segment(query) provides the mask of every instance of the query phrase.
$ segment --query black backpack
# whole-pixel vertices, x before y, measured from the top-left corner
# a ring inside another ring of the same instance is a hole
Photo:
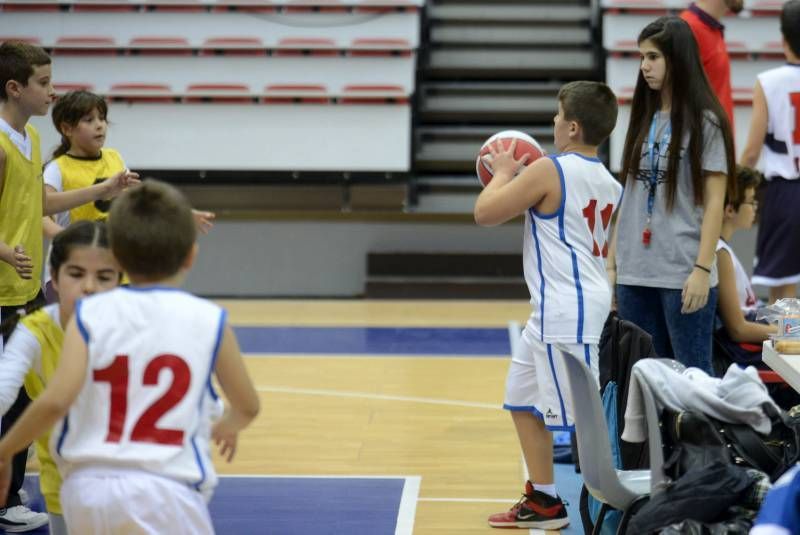
[[[763,409],[772,422],[772,431],[766,436],[757,433],[750,425],[726,423],[698,412],[687,411],[675,412],[665,410],[662,416],[662,432],[665,444],[665,474],[674,480],[694,469],[699,469],[716,460],[744,467],[755,468],[767,474],[773,482],[800,460],[800,418],[775,409],[771,404],[764,404]]]

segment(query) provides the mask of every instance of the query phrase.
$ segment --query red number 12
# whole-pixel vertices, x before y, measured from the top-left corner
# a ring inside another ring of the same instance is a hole
[[[172,382],[166,392],[148,408],[142,414],[131,431],[130,440],[136,442],[144,442],[168,445],[180,445],[183,441],[184,431],[179,429],[159,428],[156,424],[164,414],[177,405],[184,397],[189,389],[191,381],[191,369],[183,359],[175,355],[163,354],[152,359],[145,368],[142,383],[147,386],[157,385],[160,372],[166,368],[172,372]],[[129,376],[128,355],[119,355],[107,368],[93,371],[93,381],[98,382],[109,382],[111,389],[111,398],[107,442],[120,442],[124,428],[127,414]]]

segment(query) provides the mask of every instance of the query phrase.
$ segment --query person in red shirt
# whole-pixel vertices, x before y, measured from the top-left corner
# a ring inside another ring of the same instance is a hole
[[[731,86],[730,60],[724,38],[724,31],[725,27],[720,21],[727,11],[738,13],[743,9],[743,0],[696,0],[679,16],[689,24],[697,41],[703,66],[712,88],[727,114],[732,126],[734,121],[733,112],[733,102]]]

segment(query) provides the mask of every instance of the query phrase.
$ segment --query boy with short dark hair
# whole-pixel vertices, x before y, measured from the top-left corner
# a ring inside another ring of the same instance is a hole
[[[25,307],[33,305],[40,293],[40,273],[43,255],[42,219],[44,199],[40,142],[38,132],[28,121],[32,115],[46,115],[54,94],[51,78],[51,59],[44,50],[34,45],[15,42],[7,42],[0,45],[0,322]],[[22,504],[19,494],[24,478],[27,454],[23,451],[14,457],[13,479],[8,496],[0,496],[0,500],[6,500],[6,505],[0,512],[0,527],[12,531],[29,531],[47,524],[47,514],[33,512]],[[30,401],[22,388],[18,398],[2,419],[2,434],[10,427]],[[0,339],[0,354],[4,346]]]
[[[504,405],[511,413],[530,475],[522,499],[509,511],[490,516],[489,524],[494,527],[558,529],[568,525],[567,511],[555,488],[553,476],[552,430],[574,430],[566,370],[562,360],[567,353],[581,358],[598,377],[598,347],[600,335],[611,305],[611,294],[604,261],[608,248],[611,216],[621,200],[622,188],[597,157],[597,146],[607,138],[616,124],[617,99],[606,84],[582,81],[563,85],[558,96],[558,113],[554,119],[554,138],[558,153],[538,159],[511,179],[526,160],[514,160],[515,141],[506,151],[499,142],[485,159],[495,175],[477,199],[474,212],[477,224],[486,226],[499,224],[525,213],[525,233],[523,245],[524,274],[531,296],[532,312],[508,371]]]
[[[188,201],[174,187],[150,179],[118,196],[111,209],[108,225],[111,248],[132,285],[80,300],[66,330],[60,363],[45,391],[35,400],[4,439],[0,440],[0,464],[4,469],[9,457],[32,438],[64,418],[53,430],[51,447],[63,478],[61,500],[64,517],[70,533],[172,533],[178,525],[186,533],[211,534],[213,529],[205,500],[217,482],[206,442],[213,437],[229,462],[235,451],[238,433],[254,419],[259,410],[259,400],[242,361],[236,338],[221,307],[178,289],[197,252],[195,224]],[[214,372],[231,406],[207,435],[217,395],[211,382]]]

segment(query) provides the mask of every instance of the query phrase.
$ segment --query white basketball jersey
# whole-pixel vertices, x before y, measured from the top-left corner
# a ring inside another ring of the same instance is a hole
[[[780,67],[766,71],[758,75],[758,79],[764,92],[768,108],[768,124],[763,153],[764,174],[767,178],[778,176],[788,179],[800,178],[800,65],[787,64]]]
[[[731,260],[734,270],[736,287],[741,310],[745,313],[754,312],[758,307],[758,300],[752,286],[749,276],[731,247],[721,238],[717,241],[716,251],[718,252],[723,249],[727,251]]]
[[[590,344],[598,343],[611,303],[611,293],[605,269],[611,218],[621,199],[623,188],[599,160],[572,153],[548,156],[556,166],[560,177],[562,196],[562,205],[555,214],[540,214],[533,207],[526,212],[523,255],[525,279],[531,295],[532,313],[527,326],[539,339],[549,343],[557,342]]]
[[[225,322],[225,311],[213,303],[177,289],[158,287],[154,288],[120,288],[82,300],[76,307],[75,313],[79,329],[88,347],[88,370],[85,384],[66,416],[52,434],[51,449],[64,477],[72,470],[82,466],[127,468],[155,473],[186,483],[203,492],[213,487],[217,480],[208,452],[209,420],[217,397],[210,382]]]

